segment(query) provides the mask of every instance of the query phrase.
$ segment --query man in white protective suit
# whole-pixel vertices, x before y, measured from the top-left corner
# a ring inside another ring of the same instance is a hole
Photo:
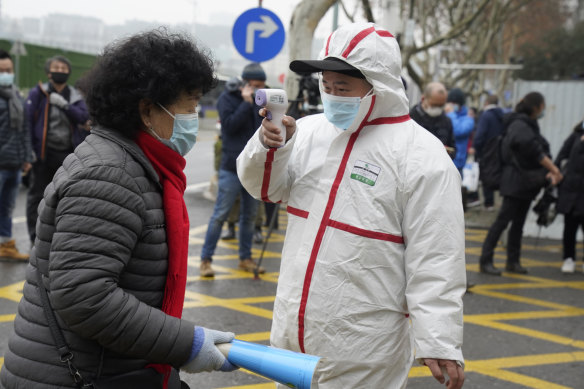
[[[237,159],[237,168],[242,184],[253,197],[266,201],[286,203],[289,217],[274,308],[271,341],[273,346],[325,357],[314,380],[313,388],[404,388],[414,359],[428,367],[435,378],[449,389],[461,388],[464,381],[462,346],[463,332],[463,296],[466,286],[464,247],[464,228],[460,175],[438,139],[408,117],[408,103],[400,76],[401,68],[400,50],[394,36],[373,23],[356,23],[341,27],[328,38],[318,60],[292,61],[290,69],[297,72],[318,72],[324,113],[305,117],[296,122],[290,116],[284,116],[285,134],[266,118]],[[285,138],[285,146],[276,148]]]

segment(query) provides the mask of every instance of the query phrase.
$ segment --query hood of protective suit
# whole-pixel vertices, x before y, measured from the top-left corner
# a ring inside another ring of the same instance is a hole
[[[401,55],[398,43],[392,34],[374,23],[354,23],[339,28],[330,35],[319,55],[320,60],[327,58],[336,58],[344,61],[358,69],[373,87],[376,98],[375,105],[369,119],[374,119],[378,117],[400,116],[409,114],[409,106],[401,76],[402,65],[401,60]],[[361,110],[365,107],[369,108],[371,96],[361,100]],[[320,76],[320,90],[323,94],[322,76]]]

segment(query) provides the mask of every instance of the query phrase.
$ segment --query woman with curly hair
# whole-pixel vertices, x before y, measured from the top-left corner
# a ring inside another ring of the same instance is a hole
[[[197,105],[202,95],[214,86],[213,64],[209,56],[186,37],[156,30],[131,37],[107,47],[87,77],[87,101],[94,126],[90,135],[64,162],[46,191],[40,206],[35,241],[17,314],[1,374],[1,383],[7,388],[105,387],[110,388],[182,388],[177,369],[193,372],[217,370],[230,371],[235,368],[222,355],[214,344],[232,341],[233,333],[210,330],[181,319],[186,284],[189,223],[183,196],[186,185],[184,156],[195,144],[198,126]]]

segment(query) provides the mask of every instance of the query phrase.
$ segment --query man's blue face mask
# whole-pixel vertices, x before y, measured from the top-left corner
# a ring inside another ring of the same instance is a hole
[[[14,81],[14,73],[0,72],[0,87],[7,87],[12,85]]]
[[[173,132],[169,141],[174,149],[180,154],[184,156],[192,149],[196,142],[199,124],[198,117],[198,113],[188,114],[171,114],[165,107],[160,104],[157,104],[174,119]]]
[[[341,129],[346,130],[353,122],[358,112],[362,98],[358,97],[347,97],[331,95],[323,91],[321,95],[325,116],[330,123]],[[373,92],[373,88],[363,97],[365,98]]]

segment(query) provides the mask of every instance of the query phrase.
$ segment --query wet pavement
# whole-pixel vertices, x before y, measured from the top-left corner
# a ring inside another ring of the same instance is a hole
[[[525,239],[522,254],[522,263],[530,272],[526,275],[505,273],[499,278],[478,273],[478,255],[487,230],[468,227],[466,235],[467,271],[469,283],[474,285],[464,298],[465,308],[465,327],[463,351],[466,359],[466,388],[529,388],[552,389],[584,387],[584,279],[581,260],[582,246],[578,248],[579,261],[576,274],[567,275],[561,274],[561,241]],[[287,216],[282,209],[279,216],[279,229],[273,232],[262,261],[267,272],[256,281],[252,274],[238,270],[237,240],[220,241],[214,259],[216,275],[213,279],[203,279],[198,276],[199,257],[207,225],[214,203],[205,193],[213,171],[212,164],[214,133],[208,130],[201,133],[195,151],[187,159],[187,174],[189,186],[185,197],[191,221],[188,280],[184,311],[184,317],[202,326],[235,332],[239,339],[268,344],[274,298]],[[25,264],[0,262],[0,367],[23,286]],[[272,382],[247,371],[242,370],[232,373],[181,374],[183,379],[196,389],[227,388],[276,388]],[[13,234],[21,251],[29,251],[24,218],[25,189],[18,197]],[[427,368],[414,365],[407,388],[421,389],[442,387],[430,375]],[[496,266],[504,268],[504,249],[499,247],[496,257]],[[253,255],[257,260],[262,249],[262,244],[254,244]]]

